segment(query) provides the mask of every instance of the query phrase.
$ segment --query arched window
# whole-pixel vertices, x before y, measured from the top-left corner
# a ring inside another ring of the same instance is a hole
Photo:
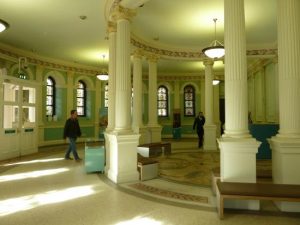
[[[195,90],[193,86],[192,85],[188,85],[184,87],[184,116],[189,116],[194,117],[195,115]]]
[[[104,105],[107,109],[108,107],[108,96],[109,98],[108,94],[109,96],[108,92],[109,86],[107,82],[105,86],[104,97]]]
[[[46,93],[46,116],[51,116],[55,115],[55,110],[56,112],[55,106],[55,102],[56,84],[54,79],[50,76],[47,78]]]
[[[86,116],[86,84],[81,80],[79,80],[77,86],[77,93],[76,98],[77,96],[77,112],[78,116]]]
[[[167,117],[168,115],[168,89],[164,86],[162,85],[158,87],[157,100],[158,116],[161,117]]]

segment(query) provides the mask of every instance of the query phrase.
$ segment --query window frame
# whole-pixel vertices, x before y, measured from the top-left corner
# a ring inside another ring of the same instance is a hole
[[[48,118],[48,116],[52,116],[56,115],[56,83],[55,79],[51,76],[48,76],[46,80],[47,84],[46,82],[46,99],[45,103],[46,107],[45,106],[46,110],[46,115]],[[47,111],[47,108],[49,105],[52,109],[52,113],[51,115],[47,113],[48,109]],[[51,97],[52,99],[52,104],[48,104],[47,101],[48,97]],[[52,93],[50,96],[48,93],[48,87],[52,87]],[[48,80],[50,80],[52,84],[49,85],[48,82]]]
[[[169,117],[169,92],[168,88],[164,85],[160,85],[157,90],[157,113],[158,117],[164,118],[165,117]],[[159,97],[160,93],[160,89],[166,90],[165,91],[165,100],[160,100]],[[159,110],[161,109],[165,109],[166,111],[166,115],[160,115]],[[165,102],[165,106],[167,107],[159,107],[159,103],[161,102]]]
[[[186,85],[184,88],[183,98],[184,110],[184,117],[195,117],[195,90],[194,86],[190,85]],[[186,95],[186,93],[191,93],[192,95],[192,99],[188,99]],[[187,102],[188,102],[190,101],[192,102],[192,106],[191,107],[187,107]],[[192,112],[192,114],[187,114],[187,109],[190,108]],[[192,91],[193,92],[188,92],[187,89],[191,89]]]
[[[86,116],[87,108],[87,92],[86,88],[87,88],[86,84],[83,80],[79,80],[77,83],[76,90],[76,107],[77,113],[79,117],[84,117]],[[83,104],[82,106],[78,106],[78,99],[84,99],[82,100]],[[78,91],[81,90],[83,90],[83,94],[82,98],[81,95],[79,98],[78,94],[79,95]],[[78,109],[84,108],[83,109],[83,114],[80,114],[81,112],[82,111]],[[83,87],[79,87],[79,83],[81,86]]]

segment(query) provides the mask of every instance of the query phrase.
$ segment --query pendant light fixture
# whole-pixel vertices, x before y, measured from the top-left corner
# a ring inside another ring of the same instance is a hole
[[[0,33],[6,30],[7,28],[8,30],[9,24],[8,23],[0,19]]]
[[[216,39],[216,23],[217,19],[215,18],[212,20],[214,21],[215,31],[215,39],[211,44],[210,46],[203,49],[202,51],[207,57],[215,59],[223,57],[225,54],[225,50],[223,44]]]
[[[104,60],[105,56],[104,54],[102,55],[103,59],[103,63],[101,71],[102,72],[96,75],[99,80],[101,80],[105,81],[109,79],[109,76],[107,72],[104,67]]]

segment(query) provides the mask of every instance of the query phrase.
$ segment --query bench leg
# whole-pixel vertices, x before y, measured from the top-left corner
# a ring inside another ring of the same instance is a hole
[[[220,219],[223,219],[224,217],[224,199],[222,195],[220,195],[219,199],[220,197],[219,208],[219,215]]]

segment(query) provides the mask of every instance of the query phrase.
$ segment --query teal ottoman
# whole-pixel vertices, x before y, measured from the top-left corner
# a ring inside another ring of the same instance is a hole
[[[85,146],[85,169],[87,173],[92,172],[104,172],[105,153],[105,151],[104,146]]]

